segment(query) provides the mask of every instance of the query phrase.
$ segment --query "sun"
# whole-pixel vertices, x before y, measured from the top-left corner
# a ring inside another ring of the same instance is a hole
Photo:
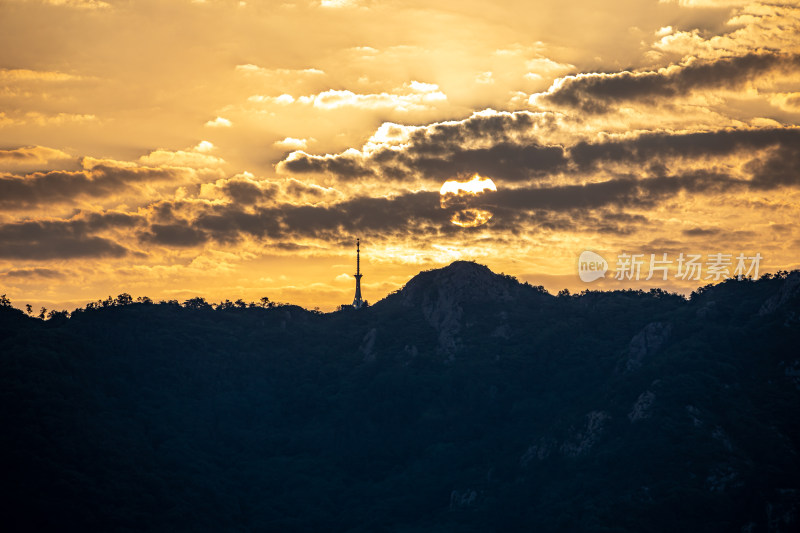
[[[497,187],[491,179],[482,177],[478,174],[474,174],[470,180],[466,181],[449,180],[444,183],[440,190],[440,206],[444,209],[454,210],[450,220],[455,225],[462,227],[477,227],[486,223],[492,218],[493,213],[487,209],[481,203],[485,194],[497,191]]]
[[[490,178],[482,178],[477,172],[469,181],[463,182],[455,180],[449,180],[444,183],[440,189],[440,193],[443,197],[450,194],[460,195],[467,194],[478,195],[488,190],[497,191],[495,184]]]

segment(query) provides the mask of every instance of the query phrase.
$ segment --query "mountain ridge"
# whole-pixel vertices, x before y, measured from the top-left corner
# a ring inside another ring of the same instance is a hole
[[[294,306],[246,307],[123,302],[42,321],[0,306],[0,385],[6,409],[0,410],[0,449],[8,497],[0,503],[10,531],[48,530],[295,531],[655,531],[795,531],[800,510],[800,429],[795,422],[800,403],[800,292],[797,272],[753,281],[730,281],[698,290],[688,299],[664,292],[620,291],[553,296],[475,264],[458,264],[415,276],[403,289],[368,308],[321,314]]]

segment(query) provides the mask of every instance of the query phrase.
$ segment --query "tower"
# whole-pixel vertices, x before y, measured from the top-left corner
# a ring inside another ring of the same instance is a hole
[[[363,305],[363,300],[362,300],[360,283],[362,275],[360,272],[360,239],[357,239],[357,271],[354,277],[356,281],[355,295],[353,303],[353,307],[357,309],[361,308]]]

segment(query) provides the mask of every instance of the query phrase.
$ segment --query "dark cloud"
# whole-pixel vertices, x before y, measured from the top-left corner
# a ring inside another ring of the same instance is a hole
[[[281,163],[282,167],[289,172],[301,174],[304,173],[330,173],[342,177],[351,179],[355,178],[364,177],[372,175],[372,170],[362,165],[360,161],[355,160],[348,157],[337,156],[331,157],[324,157],[314,156],[299,152],[295,152]]]
[[[445,180],[456,176],[476,173],[511,182],[527,180],[533,177],[563,170],[567,162],[562,146],[544,146],[534,143],[522,145],[503,142],[489,148],[469,149],[454,148],[446,157],[436,159],[432,158],[418,157],[413,148],[402,158],[398,157],[398,162],[402,162],[402,167],[408,173],[416,171],[431,179]]]
[[[277,239],[281,237],[283,230],[280,219],[280,209],[270,208],[255,208],[247,210],[241,206],[231,204],[206,206],[203,211],[194,217],[193,224],[210,238],[222,243],[233,243],[239,240],[242,235],[249,235],[261,239],[266,238]]]
[[[722,230],[718,228],[705,228],[695,227],[687,230],[683,230],[682,233],[687,236],[699,236],[703,237],[715,235],[719,234]]]
[[[179,177],[178,171],[167,169],[141,168],[137,167],[127,168],[99,165],[90,170],[37,172],[22,176],[7,174],[0,175],[0,208],[9,210],[27,208],[60,202],[69,202],[81,196],[102,197],[118,193],[132,185],[148,182],[173,181]]]
[[[326,193],[326,189],[312,184],[308,184],[297,180],[291,179],[286,187],[286,192],[291,196],[297,198],[305,198],[309,200],[316,201],[322,200]]]
[[[580,142],[569,148],[569,159],[583,170],[595,164],[604,162],[647,163],[653,164],[657,160],[666,160],[676,158],[705,158],[725,156],[741,152],[749,153],[766,148],[777,146],[791,147],[800,146],[800,128],[764,128],[758,129],[732,130],[734,129],[689,133],[680,133],[660,132],[644,133],[629,139],[610,140],[597,143]]]
[[[439,192],[416,192],[389,197],[359,197],[329,205],[302,205],[284,204],[272,207],[248,207],[231,204],[191,206],[194,214],[189,214],[189,205],[176,204],[172,209],[176,214],[184,210],[189,222],[167,226],[152,223],[142,240],[168,245],[191,246],[212,239],[221,243],[233,244],[246,237],[281,243],[311,238],[335,241],[345,236],[372,234],[382,236],[407,235],[453,234],[472,230],[454,226],[449,222],[461,206],[442,208]],[[641,182],[628,178],[580,186],[567,186],[509,189],[483,194],[469,206],[478,209],[487,209],[496,215],[490,223],[493,227],[517,233],[535,227],[548,229],[623,234],[631,233],[647,223],[647,218],[618,211],[622,208],[650,206],[658,199],[682,190],[694,190],[698,188],[724,187],[726,176],[699,174],[677,177],[655,178]]]
[[[362,231],[375,232],[382,232],[405,228],[410,228],[421,223],[444,224],[450,219],[448,213],[439,206],[439,192],[418,192],[403,194],[392,198],[378,197],[357,197],[328,207],[306,206],[281,207],[283,225],[288,230],[307,235],[313,235],[317,232],[333,229],[349,233]]]
[[[77,231],[84,232],[94,232],[115,229],[126,229],[134,227],[140,224],[142,219],[139,215],[123,212],[107,211],[103,212],[82,213],[73,218],[68,221],[68,225]]]
[[[470,208],[493,212],[488,226],[514,234],[536,228],[564,231],[628,234],[646,226],[648,221],[625,212],[630,209],[648,209],[678,194],[720,194],[748,189],[761,190],[798,183],[795,169],[800,168],[800,129],[725,130],[690,134],[650,133],[627,139],[568,147],[514,144],[510,131],[490,121],[491,128],[449,125],[421,138],[436,139],[435,148],[422,144],[388,155],[376,151],[374,160],[391,161],[395,168],[420,165],[428,175],[459,167],[483,173],[496,179],[498,175],[523,175],[535,172],[556,172],[584,180],[584,169],[607,162],[630,166],[630,172],[596,174],[591,181],[579,184],[530,183],[513,188],[502,186],[495,192],[488,191],[468,203]],[[390,197],[357,197],[328,204],[285,203],[264,205],[252,201],[254,197],[274,199],[272,187],[249,179],[232,179],[221,185],[233,202],[163,201],[151,205],[146,217],[115,212],[81,214],[66,221],[27,222],[0,226],[0,257],[41,258],[125,255],[129,251],[102,235],[107,231],[134,228],[141,243],[175,247],[195,247],[211,241],[232,245],[246,239],[285,245],[311,238],[334,242],[351,235],[436,235],[472,231],[450,224],[460,204],[451,202],[443,209],[438,191],[408,192]],[[737,153],[754,154],[750,162],[741,166],[734,177],[721,166],[702,170],[671,170],[677,158],[719,157]],[[466,131],[491,132],[502,141],[493,146],[460,150],[459,143],[476,144]],[[286,190],[290,195],[309,197],[325,190],[292,180]],[[442,154],[438,162],[421,154]]]
[[[782,145],[771,151],[765,159],[753,159],[746,166],[746,170],[752,174],[752,185],[755,189],[768,190],[783,186],[800,186],[800,139],[793,144]]]
[[[205,233],[186,224],[156,224],[150,224],[149,229],[140,235],[140,239],[145,242],[149,242],[168,246],[185,247],[195,246],[206,242],[208,239]]]
[[[754,157],[761,151],[772,148],[781,148],[767,163],[755,163],[748,167],[762,189],[796,183],[796,146],[800,146],[800,127],[783,127],[748,129],[726,129],[702,132],[678,133],[664,131],[643,133],[629,138],[613,138],[598,142],[580,142],[572,146],[546,145],[534,139],[540,124],[550,128],[549,117],[522,113],[503,113],[498,116],[477,114],[462,121],[437,124],[415,130],[403,147],[383,146],[361,154],[349,152],[324,156],[295,153],[291,159],[280,164],[281,170],[293,172],[300,168],[333,175],[344,181],[357,180],[365,178],[409,182],[419,179],[442,182],[448,179],[461,178],[477,173],[508,184],[535,180],[557,174],[583,174],[587,171],[606,164],[636,166],[631,170],[640,176],[668,174],[670,166],[691,159],[709,160],[737,154]],[[293,164],[303,160],[300,166]]]
[[[29,221],[0,225],[0,258],[37,260],[97,257],[122,257],[128,253],[127,249],[109,239],[88,234],[86,225],[81,224],[77,225],[62,221]]]
[[[142,223],[140,216],[119,212],[79,214],[68,220],[48,220],[13,222],[0,225],[0,258],[41,260],[95,257],[121,257],[128,254],[129,250],[110,239],[95,234],[108,230],[128,230]]]
[[[297,152],[279,164],[280,169],[292,173],[323,173],[332,174],[343,180],[356,180],[369,177],[405,181],[417,176],[441,180],[453,178],[461,174],[484,173],[494,177],[511,181],[519,181],[558,170],[566,163],[563,147],[556,145],[543,145],[533,138],[534,134],[553,127],[554,118],[550,115],[520,111],[513,113],[486,112],[476,114],[462,121],[439,123],[413,130],[401,151],[389,146],[382,146],[364,156],[348,153],[320,156]]]
[[[514,235],[524,234],[533,231],[574,232],[625,235],[629,235],[648,228],[650,221],[643,215],[635,215],[614,211],[614,207],[608,207],[590,210],[582,209],[574,209],[565,211],[531,210],[526,211],[497,208],[496,215],[489,223],[493,230],[506,231]]]
[[[191,247],[201,245],[212,240],[224,244],[233,244],[247,238],[284,245],[310,238],[335,241],[349,235],[426,235],[453,234],[472,230],[454,226],[450,222],[458,207],[442,209],[439,192],[404,193],[393,197],[358,197],[328,205],[311,205],[283,204],[270,207],[189,202],[159,202],[150,211],[149,218],[117,212],[82,214],[68,220],[13,223],[0,226],[0,258],[41,259],[108,256],[119,257],[130,253],[122,246],[101,234],[112,230],[136,230],[142,243],[174,247]],[[517,233],[537,228],[554,230],[625,234],[637,231],[648,222],[640,216],[624,213],[625,208],[649,207],[664,198],[682,191],[724,191],[744,184],[723,174],[695,172],[677,176],[664,176],[642,179],[625,176],[601,182],[584,184],[517,188],[483,193],[472,208],[490,210],[496,216],[488,223],[493,227]]]
[[[646,101],[652,103],[686,95],[698,89],[721,88],[734,89],[761,75],[774,71],[790,71],[800,69],[800,56],[770,52],[758,52],[735,57],[722,58],[711,61],[694,61],[688,64],[655,71],[650,71],[586,74],[562,79],[547,92],[539,96],[539,102],[574,108],[589,113],[607,113],[613,104],[630,100]]]
[[[44,164],[52,160],[64,160],[71,159],[71,156],[59,150],[40,146],[33,145],[7,149],[0,148],[0,164],[11,165],[31,165]]]
[[[487,200],[485,206],[516,210],[539,210],[560,211],[594,209],[610,206],[621,208],[635,207],[639,208],[650,207],[662,200],[683,191],[694,193],[717,193],[729,191],[746,186],[746,182],[732,178],[726,174],[706,171],[695,171],[677,175],[637,179],[631,176],[621,176],[614,179],[577,185],[566,185],[501,189],[496,192],[486,193]]]
[[[332,241],[357,234],[390,235],[409,235],[449,234],[470,230],[453,226],[450,219],[466,204],[450,201],[442,208],[441,197],[436,190],[401,194],[391,197],[358,197],[327,205],[302,205],[286,203],[273,206],[257,206],[184,203],[176,202],[168,207],[160,205],[158,212],[169,211],[172,223],[157,222],[158,214],[141,236],[142,241],[171,246],[194,246],[212,240],[227,245],[248,238],[276,243],[312,238]],[[682,173],[639,178],[632,175],[621,175],[602,181],[570,185],[550,185],[504,188],[469,197],[468,207],[494,213],[489,226],[515,233],[535,227],[557,231],[586,231],[602,233],[629,234],[645,226],[648,221],[640,215],[625,212],[629,209],[646,209],[682,192],[693,194],[718,194],[741,190],[751,186],[749,181],[736,178],[722,172],[695,170]]]
[[[440,208],[438,192],[419,192],[404,194],[390,198],[357,197],[330,205],[301,205],[285,203],[277,206],[255,206],[207,204],[171,203],[168,208],[163,201],[153,213],[153,222],[139,234],[142,242],[154,242],[165,245],[191,246],[211,240],[228,244],[236,243],[244,237],[281,242],[288,238],[319,238],[331,240],[358,233],[386,233],[409,230],[423,226],[444,226],[449,224],[450,212]],[[155,222],[165,211],[169,211],[172,222]]]
[[[245,178],[232,178],[224,182],[220,187],[224,194],[236,203],[244,205],[251,205],[264,200],[270,200],[274,198],[277,192],[278,187],[274,184],[265,185]]]
[[[4,273],[4,276],[11,278],[19,278],[23,279],[32,278],[38,278],[57,279],[65,277],[66,274],[52,269],[44,268],[22,268],[18,269],[13,269]]]

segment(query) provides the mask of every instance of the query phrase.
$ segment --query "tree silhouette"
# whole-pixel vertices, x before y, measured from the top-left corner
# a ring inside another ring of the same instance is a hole
[[[212,309],[211,305],[202,297],[196,297],[184,301],[183,306],[184,308],[197,310],[206,309]]]
[[[588,291],[560,298],[518,284],[508,299],[482,293],[460,299],[453,323],[461,325],[452,357],[442,350],[439,323],[432,325],[425,298],[438,301],[434,284],[419,292],[420,304],[404,298],[403,291],[358,311],[348,304],[338,313],[317,313],[294,306],[266,312],[223,299],[214,312],[204,298],[154,303],[104,308],[102,299],[68,317],[61,311],[44,312],[43,322],[0,307],[0,390],[3,394],[4,480],[15,489],[3,498],[5,530],[43,531],[60,529],[116,531],[158,530],[273,531],[597,531],[670,533],[676,531],[767,531],[774,521],[796,530],[796,481],[800,476],[797,384],[800,292],[780,277],[750,283],[728,282],[698,292],[691,301],[675,294],[642,290]],[[783,287],[788,299],[765,315],[758,310]],[[628,362],[645,350],[639,366],[628,370]],[[254,305],[272,307],[266,296]]]

